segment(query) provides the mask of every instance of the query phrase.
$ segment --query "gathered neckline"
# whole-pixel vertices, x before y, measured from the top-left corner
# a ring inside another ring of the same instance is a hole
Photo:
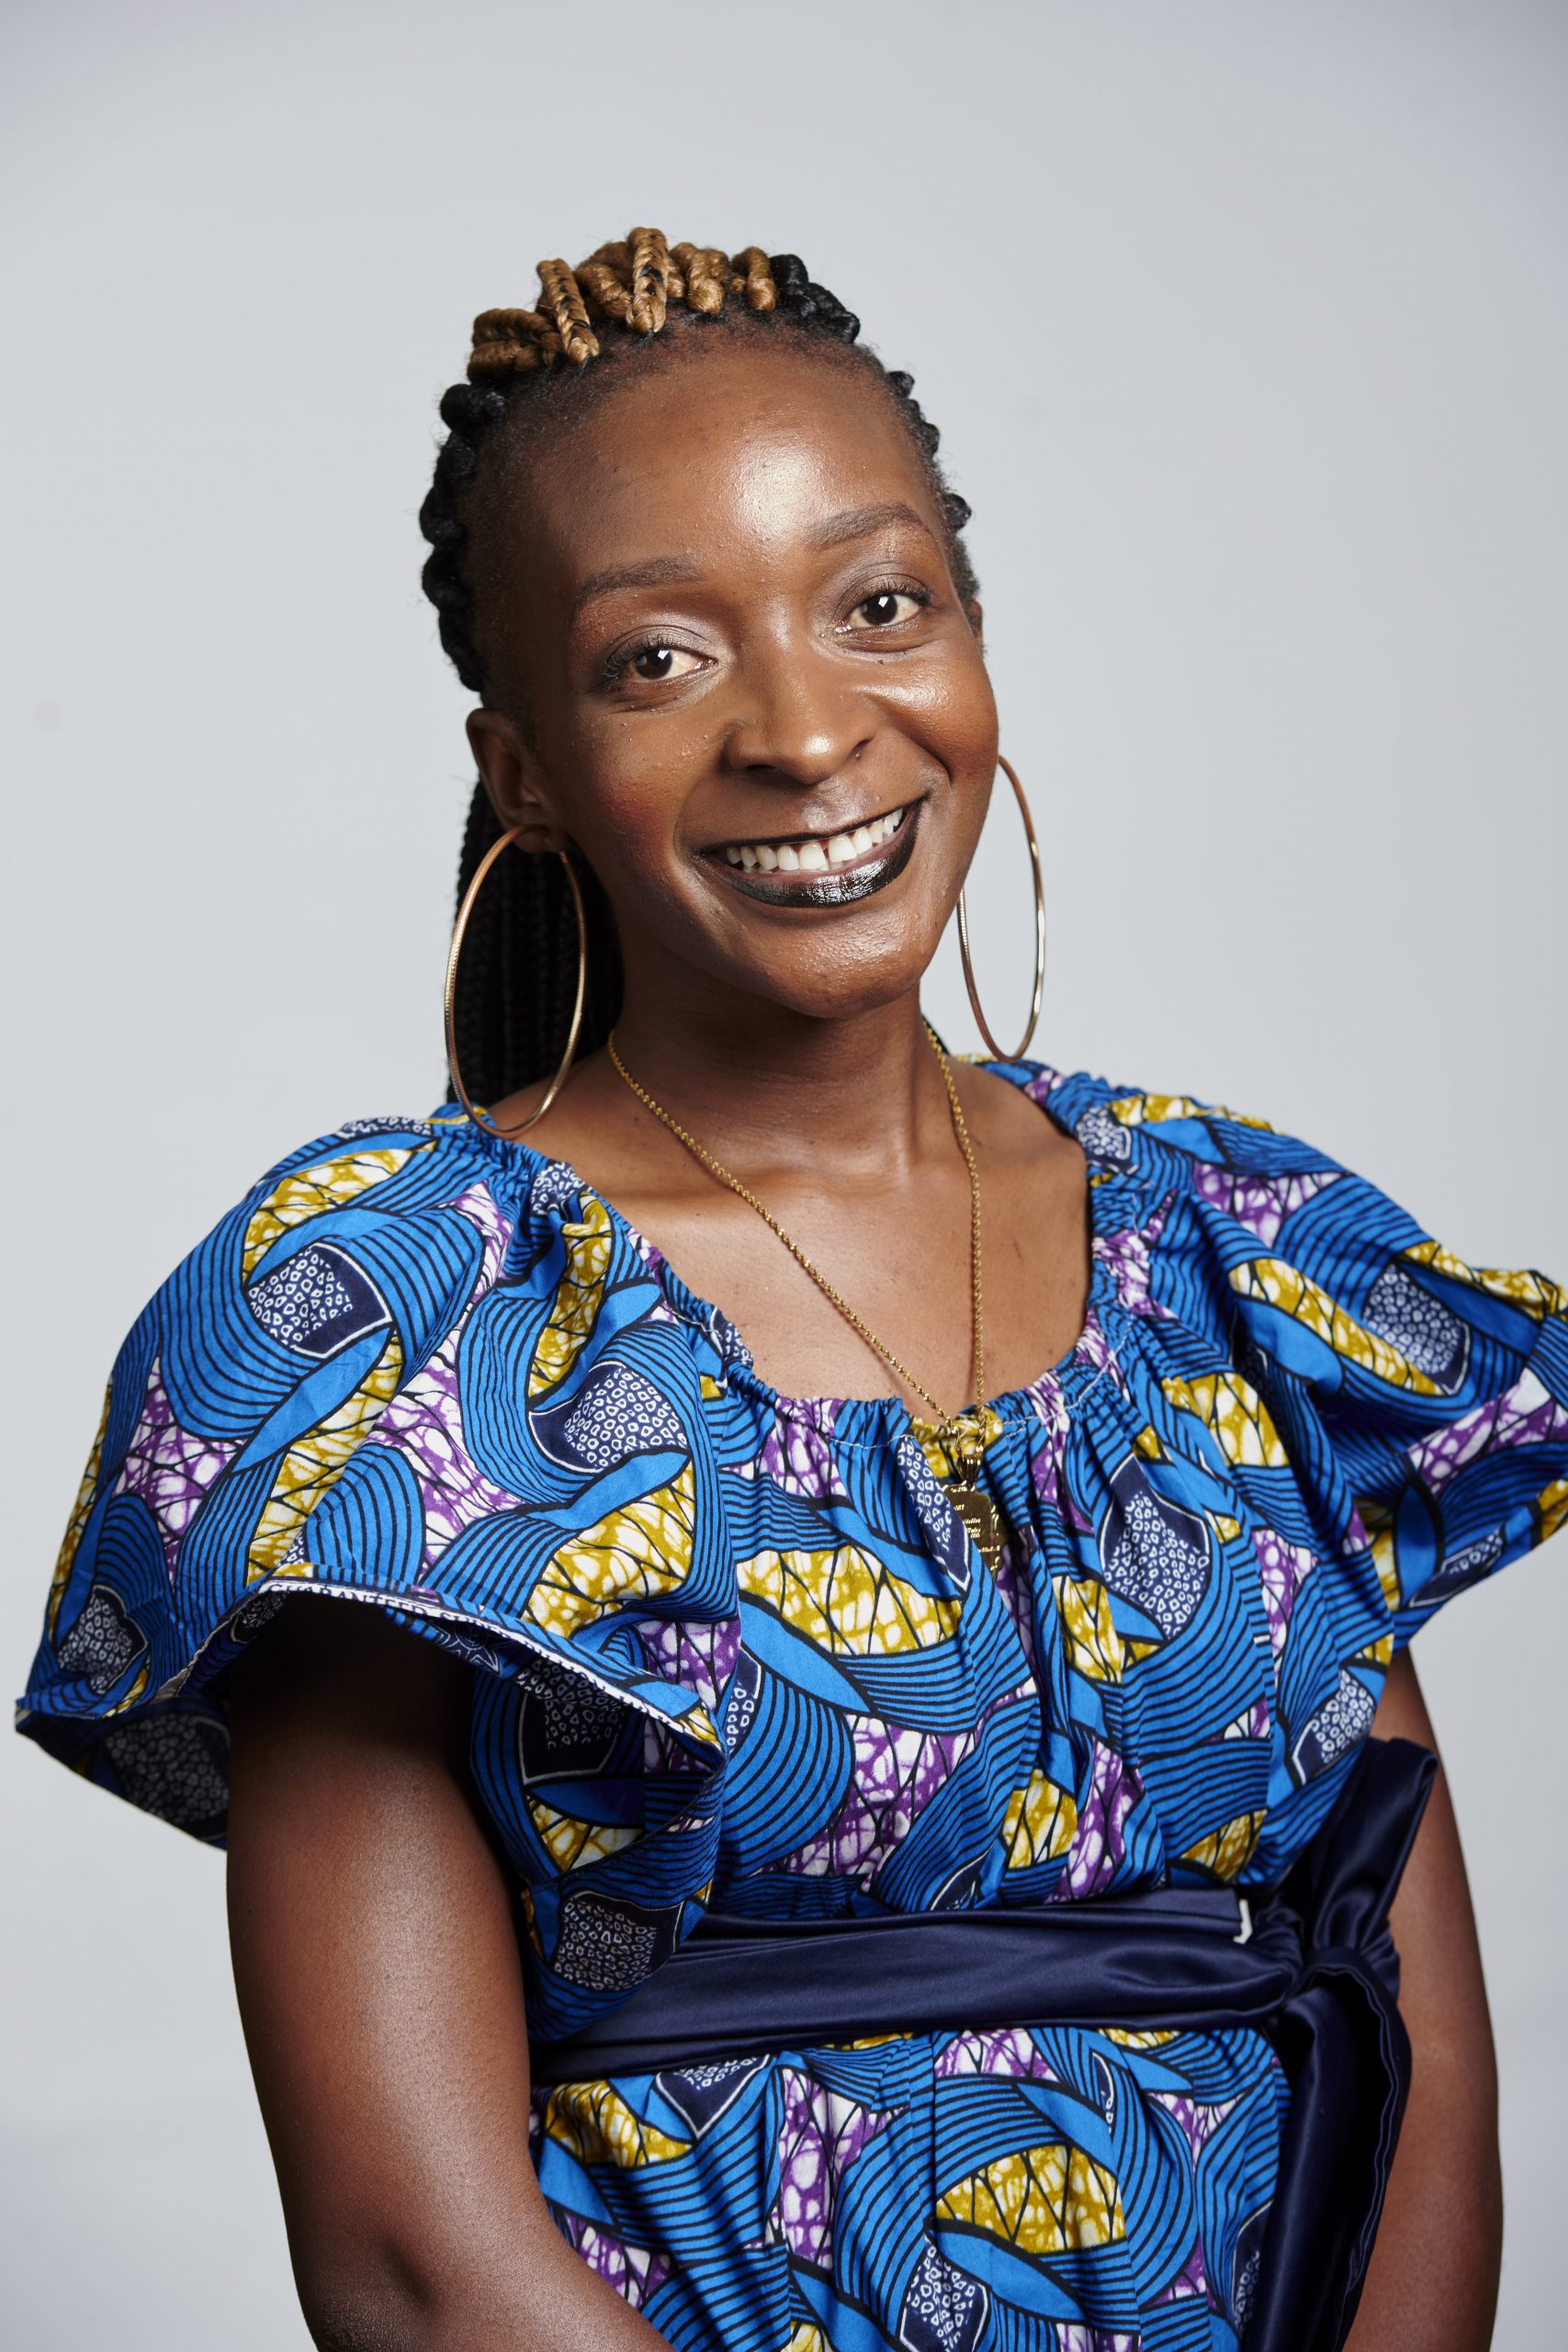
[[[878,1396],[793,1396],[777,1388],[760,1374],[743,1331],[723,1308],[699,1295],[687,1284],[662,1250],[569,1160],[542,1153],[520,1137],[501,1136],[464,1117],[461,1125],[498,1155],[518,1155],[537,1173],[550,1171],[559,1182],[552,1190],[557,1206],[568,1193],[597,1201],[618,1233],[649,1268],[677,1318],[702,1330],[716,1346],[720,1330],[728,1336],[721,1352],[725,1375],[781,1419],[811,1425],[845,1413],[890,1415],[901,1427],[918,1431],[933,1430],[939,1425],[912,1412],[901,1397],[888,1393]],[[1111,1267],[1101,1246],[1103,1196],[1119,1190],[1123,1170],[1098,1169],[1086,1153],[1085,1184],[1089,1207],[1090,1270],[1082,1326],[1063,1356],[1024,1384],[983,1400],[983,1409],[1002,1418],[1033,1416],[1042,1396],[1064,1390],[1080,1367],[1103,1368],[1088,1355],[1091,1343],[1103,1330],[1101,1313],[1114,1291]],[[1066,1137],[1079,1140],[1049,1106],[1049,1097],[1070,1076],[1050,1064],[952,1056],[1013,1084]],[[1048,1082],[1043,1095],[1029,1091],[1042,1078]],[[443,1124],[457,1125],[448,1105]]]

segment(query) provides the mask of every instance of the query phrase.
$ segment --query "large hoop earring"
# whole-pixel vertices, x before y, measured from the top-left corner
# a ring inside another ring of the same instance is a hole
[[[1010,763],[998,754],[998,764],[1007,776],[1014,793],[1024,827],[1032,869],[1034,906],[1035,955],[1033,986],[1028,1020],[1021,1044],[1012,1054],[1005,1053],[989,1028],[981,1004],[972,963],[965,895],[962,889],[957,899],[957,923],[962,964],[969,999],[977,1026],[993,1057],[1005,1063],[1021,1060],[1028,1051],[1041,1012],[1045,967],[1045,911],[1040,854],[1030,808],[1019,777]]]
[[[577,989],[569,1036],[561,1061],[536,1110],[510,1127],[502,1129],[478,1111],[464,1084],[457,1051],[455,1023],[457,975],[466,930],[479,893],[491,870],[503,852],[518,839],[522,827],[513,827],[494,842],[482,858],[461,900],[454,925],[446,970],[444,998],[446,1057],[454,1091],[470,1122],[502,1141],[529,1130],[551,1107],[565,1082],[573,1061],[581,1032],[586,992],[588,964],[587,923],[582,895],[571,860],[565,851],[558,853],[570,888],[578,928],[579,957]]]

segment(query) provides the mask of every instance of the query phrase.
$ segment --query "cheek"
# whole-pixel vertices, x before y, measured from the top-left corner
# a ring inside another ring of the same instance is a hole
[[[997,766],[998,738],[997,711],[987,674],[977,657],[973,665],[934,677],[908,709],[908,722],[945,771],[951,785],[944,816],[965,863],[983,825]]]
[[[589,729],[570,747],[567,772],[573,781],[564,797],[566,820],[596,866],[632,865],[644,873],[667,854],[690,791],[693,775],[704,753],[690,739],[690,729],[640,717],[610,718]]]

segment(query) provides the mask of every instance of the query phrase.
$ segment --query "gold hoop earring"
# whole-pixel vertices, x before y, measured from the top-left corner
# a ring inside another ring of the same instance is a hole
[[[1031,863],[1034,900],[1035,962],[1030,1012],[1021,1042],[1013,1054],[1005,1053],[993,1035],[983,1011],[972,966],[965,894],[962,889],[957,901],[957,922],[962,964],[970,1003],[980,1033],[994,1058],[1006,1063],[1023,1059],[1036,1027],[1042,1005],[1045,963],[1045,910],[1040,854],[1031,813],[1021,781],[1010,763],[999,755],[998,763],[1010,783],[1022,820]]]
[[[570,888],[578,929],[579,962],[576,995],[568,1041],[560,1064],[536,1111],[504,1130],[478,1112],[463,1082],[457,1049],[455,1029],[457,975],[465,933],[480,888],[502,854],[517,840],[521,827],[507,831],[484,854],[464,895],[455,921],[446,969],[444,1001],[446,1057],[455,1092],[470,1122],[499,1139],[506,1140],[531,1128],[550,1109],[566,1080],[577,1049],[585,1002],[588,963],[587,924],[581,891],[568,853],[558,852]]]

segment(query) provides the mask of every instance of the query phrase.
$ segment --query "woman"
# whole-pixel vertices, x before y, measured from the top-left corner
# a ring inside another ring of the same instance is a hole
[[[918,990],[976,850],[998,752],[960,501],[910,391],[792,256],[727,255],[637,231],[576,269],[543,265],[539,310],[485,314],[423,516],[443,641],[469,689],[478,769],[447,1012],[455,1098],[431,1119],[362,1119],[281,1160],[173,1277],[127,1341],[57,1576],[22,1728],[111,1789],[228,1849],[235,1976],[311,2333],[330,2346],[671,2345],[700,2352],[1330,2345],[1465,2352],[1488,2341],[1500,2233],[1492,2052],[1464,1871],[1430,1733],[1405,1645],[1438,1602],[1550,1533],[1568,1499],[1568,1314],[1543,1277],[1469,1268],[1361,1178],[1258,1119],[1018,1059],[954,1067],[922,1022]]]

